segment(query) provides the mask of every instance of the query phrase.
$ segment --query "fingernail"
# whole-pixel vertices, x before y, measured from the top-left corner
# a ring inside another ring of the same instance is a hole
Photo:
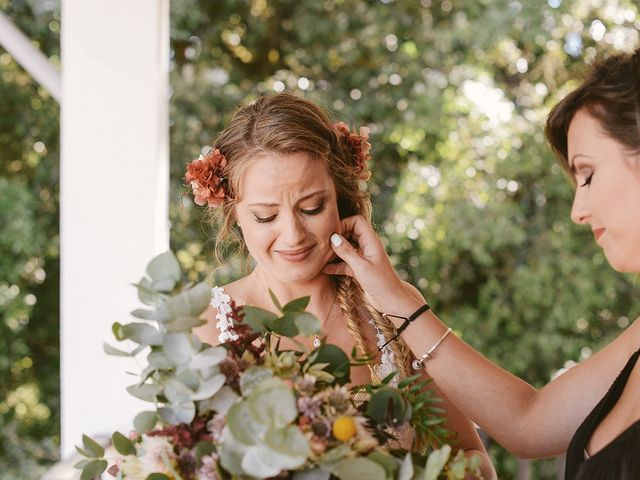
[[[342,244],[342,240],[341,236],[336,233],[335,233],[331,235],[330,240],[333,245],[337,247],[341,245]]]

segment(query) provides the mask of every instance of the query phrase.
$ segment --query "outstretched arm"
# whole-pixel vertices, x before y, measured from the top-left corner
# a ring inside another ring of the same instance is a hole
[[[530,458],[556,455],[566,450],[571,439],[581,422],[603,396],[640,341],[640,324],[636,322],[612,343],[592,357],[573,368],[539,390],[491,362],[453,334],[447,336],[424,366],[428,374],[451,401],[500,443],[517,456]],[[395,272],[384,250],[382,243],[364,217],[356,216],[342,220],[343,236],[331,236],[334,250],[344,263],[326,265],[324,272],[330,274],[350,275],[356,279],[367,294],[370,302],[379,311],[407,317],[425,303],[419,292],[401,281]],[[404,331],[403,337],[415,356],[419,357],[440,339],[447,328],[432,311],[423,314]]]

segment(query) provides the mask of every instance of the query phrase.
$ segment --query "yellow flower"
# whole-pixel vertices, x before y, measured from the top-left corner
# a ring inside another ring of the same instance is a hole
[[[352,417],[346,416],[340,416],[333,422],[332,432],[335,438],[341,441],[345,442],[352,438],[356,433],[356,424]]]

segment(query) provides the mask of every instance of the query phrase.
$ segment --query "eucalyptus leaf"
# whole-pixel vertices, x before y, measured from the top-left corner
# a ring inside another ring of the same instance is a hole
[[[393,425],[397,425],[405,421],[407,412],[409,406],[402,395],[397,389],[390,387],[382,387],[372,394],[367,407],[366,414],[369,417],[379,425],[383,425],[389,422]]]
[[[163,298],[163,295],[153,290],[151,282],[148,278],[142,278],[139,283],[134,285],[137,289],[138,295],[139,300],[146,305],[152,306],[157,305],[159,301]]]
[[[174,378],[170,379],[164,387],[164,395],[172,404],[176,404],[187,401],[194,394],[193,390],[181,382]]]
[[[222,443],[218,451],[220,458],[220,462],[224,469],[233,475],[244,475],[245,473],[242,468],[241,462],[244,455],[250,447],[237,440],[233,435],[227,425],[223,430],[222,435]]]
[[[201,282],[186,290],[168,298],[165,303],[166,307],[170,310],[172,318],[177,318],[181,316],[194,317],[199,317],[208,307],[211,300],[211,288],[206,282]]]
[[[158,408],[158,415],[167,422],[173,425],[177,425],[183,423],[191,423],[191,422],[195,416],[196,410],[195,405],[191,400]]]
[[[227,425],[234,438],[247,446],[255,445],[256,442],[266,431],[268,427],[262,423],[255,420],[249,410],[247,403],[243,401],[232,406],[229,411],[227,417]]]
[[[281,308],[282,312],[285,313],[303,312],[308,305],[310,300],[310,296],[300,297],[289,302]]]
[[[127,387],[128,392],[135,397],[145,401],[153,402],[157,402],[157,395],[162,391],[162,387],[160,385],[152,384],[145,384],[139,385],[135,384]]]
[[[242,468],[249,476],[257,478],[267,478],[277,476],[281,469],[273,467],[263,462],[263,460],[258,456],[258,447],[251,447],[244,455],[241,462]]]
[[[120,454],[125,455],[136,455],[136,449],[132,441],[130,440],[121,433],[116,431],[112,436],[112,443],[115,448]]]
[[[425,467],[424,480],[437,480],[439,475],[443,470],[451,454],[451,448],[449,445],[445,445],[439,449],[435,450],[429,454]]]
[[[88,436],[83,434],[82,438],[84,450],[89,452],[95,457],[102,457],[104,454],[104,448],[97,442]]]
[[[394,458],[386,452],[384,453],[381,451],[375,451],[366,457],[375,462],[384,468],[388,478],[394,478],[395,471],[397,470],[398,466]]]
[[[217,365],[227,358],[227,350],[223,347],[219,346],[217,347],[210,347],[194,355],[189,366],[195,369],[202,369]]]
[[[171,480],[171,478],[164,474],[156,472],[150,474],[144,479],[147,480]]]
[[[84,468],[90,463],[91,463],[91,460],[87,459],[79,461],[75,464],[74,464],[73,468],[82,470]]]
[[[140,434],[146,433],[154,429],[156,425],[158,420],[158,416],[156,412],[148,411],[143,411],[136,415],[133,422],[135,430]]]
[[[140,309],[136,309],[130,312],[130,313],[133,317],[146,320],[157,320],[158,311],[154,310]]]
[[[177,365],[185,365],[189,363],[191,359],[193,351],[191,340],[191,336],[187,333],[168,333],[164,335],[163,346],[164,351],[168,358]]]
[[[401,464],[399,473],[398,474],[398,480],[412,480],[414,477],[414,467],[412,459],[411,453],[407,452]]]
[[[243,322],[252,328],[255,332],[263,332],[270,330],[269,326],[278,316],[273,313],[263,309],[246,305],[241,308],[245,316]]]
[[[317,334],[322,334],[322,330],[320,322],[317,317],[309,313],[303,312],[304,313],[293,314],[294,322],[301,335],[305,336],[309,336]]]
[[[206,324],[206,321],[197,317],[193,316],[178,316],[175,320],[168,322],[164,324],[166,331],[171,332],[178,332],[189,331],[194,328]]]
[[[243,396],[246,397],[251,394],[255,387],[264,380],[273,377],[273,372],[270,368],[258,366],[255,366],[248,369],[240,375],[240,390]]]
[[[121,331],[125,338],[128,338],[142,345],[154,345],[152,346],[162,345],[163,339],[162,333],[157,329],[150,325],[143,323],[128,323],[130,324],[123,325]]]
[[[103,343],[103,349],[106,354],[116,356],[121,356],[130,357],[132,354],[129,352],[124,351],[116,348],[106,343]]]
[[[151,351],[147,357],[147,362],[148,360],[150,366],[154,367],[156,369],[160,370],[173,368],[175,365],[167,356],[164,352],[160,351]]]
[[[282,307],[274,292],[270,289],[268,289],[268,291],[272,301],[278,310],[278,311],[282,311]]]
[[[100,475],[106,470],[108,466],[108,462],[103,459],[98,459],[90,462],[83,468],[81,476],[81,480],[93,480]]]
[[[286,314],[283,316],[277,318],[270,322],[267,328],[271,331],[278,335],[290,338],[296,337],[300,333],[295,323],[293,314]]]
[[[246,400],[253,418],[262,422],[267,422],[271,427],[278,428],[284,427],[291,423],[297,416],[297,411],[295,397],[289,387],[281,381],[282,385],[266,390],[260,389],[259,394],[253,394]],[[263,384],[271,379],[261,383]]]
[[[310,454],[310,449],[307,439],[297,426],[293,425],[288,426],[280,429],[270,429],[266,432],[263,443],[259,446],[258,451],[260,458],[267,463],[274,466],[280,466],[281,469],[292,470],[301,466]],[[269,456],[272,460],[268,460]]]
[[[219,374],[203,382],[200,386],[197,391],[193,393],[190,397],[191,400],[197,401],[204,400],[210,398],[218,392],[226,382],[226,376],[222,374]]]
[[[153,258],[146,267],[146,273],[154,284],[159,284],[161,288],[156,287],[155,290],[165,291],[167,292],[172,290],[177,282],[180,280],[181,274],[180,266],[173,252],[167,251]]]
[[[240,398],[231,388],[225,385],[211,398],[201,401],[198,405],[199,409],[198,410],[203,413],[209,411],[213,411],[218,413],[227,414],[232,405],[236,403]]]
[[[314,468],[314,469],[295,472],[293,476],[293,480],[329,480],[331,473],[320,468]]]
[[[325,363],[329,365],[325,370],[336,378],[336,382],[340,385],[348,384],[350,380],[350,362],[349,358],[345,352],[337,346],[332,344],[324,344],[315,351],[315,358],[313,361],[314,364],[319,363]]]
[[[365,457],[358,457],[354,458],[347,458],[339,461],[333,474],[342,480],[360,480],[365,478],[368,480],[386,480],[386,473],[384,468],[377,463],[368,459]]]

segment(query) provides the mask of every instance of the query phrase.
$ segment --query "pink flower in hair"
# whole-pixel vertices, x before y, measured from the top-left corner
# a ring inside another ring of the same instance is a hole
[[[227,191],[226,186],[226,179],[222,173],[227,164],[227,158],[217,149],[215,149],[186,165],[187,172],[184,178],[186,183],[193,191],[195,203],[201,206],[208,204],[209,207],[217,207],[222,204],[226,196]]]
[[[360,127],[359,131],[350,131],[349,127],[343,122],[338,122],[333,125],[341,140],[346,147],[352,152],[354,164],[359,179],[365,181],[369,179],[371,175],[367,163],[371,158],[370,151],[372,145],[368,142],[369,134],[369,129],[366,127]]]

